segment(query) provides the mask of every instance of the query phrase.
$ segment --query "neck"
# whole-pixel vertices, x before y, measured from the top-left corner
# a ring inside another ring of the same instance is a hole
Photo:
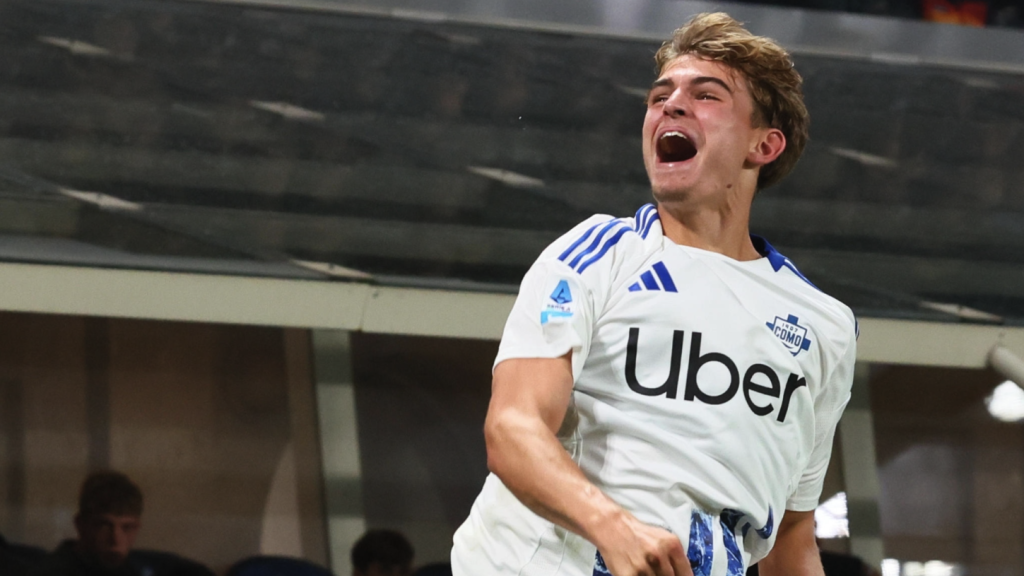
[[[675,243],[718,253],[740,261],[754,260],[761,257],[752,244],[749,234],[750,207],[753,194],[748,195],[731,195],[723,201],[712,205],[689,202],[684,198],[679,201],[663,200],[658,202],[658,213],[665,236]]]

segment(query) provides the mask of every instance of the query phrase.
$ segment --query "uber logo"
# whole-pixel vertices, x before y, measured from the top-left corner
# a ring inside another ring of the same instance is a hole
[[[790,374],[783,389],[779,375],[770,367],[764,364],[756,363],[747,368],[741,378],[738,366],[728,355],[717,352],[701,353],[702,332],[694,332],[691,336],[683,400],[700,402],[711,405],[723,404],[731,400],[741,388],[748,408],[757,416],[766,416],[776,410],[770,399],[782,398],[776,418],[778,422],[785,422],[793,392],[806,385],[806,379],[795,374]],[[668,377],[661,385],[653,388],[642,385],[636,375],[637,353],[641,328],[631,327],[629,331],[625,371],[625,378],[631,390],[645,396],[665,396],[670,399],[676,399],[681,371],[685,331],[674,330]],[[728,387],[720,394],[710,394],[701,389],[698,382],[698,375],[702,367],[717,362],[728,371],[730,378]]]

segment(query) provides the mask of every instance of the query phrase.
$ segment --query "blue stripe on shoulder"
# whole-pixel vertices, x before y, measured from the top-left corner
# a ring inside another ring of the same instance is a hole
[[[802,274],[789,259],[780,253],[761,236],[750,235],[755,248],[760,254],[768,259],[775,272],[779,272],[784,267],[790,270],[799,278],[815,289],[821,291],[821,290]]]
[[[648,203],[643,206],[637,211],[634,223],[634,230],[640,234],[645,239],[648,231],[649,232],[651,224],[658,218],[657,209],[653,204]]]
[[[801,273],[795,266],[792,262],[785,258],[783,265],[789,269],[797,276],[809,285],[819,291],[822,291]]]
[[[634,219],[634,228],[638,233],[642,230],[650,211],[654,206],[650,204],[646,204],[636,211]]]
[[[650,205],[652,209],[650,218],[649,218],[640,234],[642,238],[646,239],[655,221],[659,220],[659,216],[656,208],[652,205]]]
[[[569,264],[570,268],[576,269],[582,259],[596,250],[598,250],[606,234],[613,229],[617,227],[624,227],[625,225],[621,220],[611,220],[602,227],[598,233],[587,247],[576,255]]]
[[[591,234],[605,222],[601,222],[591,227],[559,256],[557,260],[563,261],[577,248],[590,237]]]
[[[565,262],[578,273],[582,273],[585,269],[601,259],[612,247],[616,245],[627,232],[637,232],[621,219],[614,219],[596,224],[589,229],[558,257],[559,260]],[[591,240],[584,248],[580,249],[587,241]]]

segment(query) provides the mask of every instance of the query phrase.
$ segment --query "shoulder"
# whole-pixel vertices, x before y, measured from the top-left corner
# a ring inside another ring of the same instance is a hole
[[[581,276],[593,267],[606,267],[615,263],[621,264],[633,256],[645,254],[655,243],[655,237],[660,228],[654,224],[658,219],[656,208],[650,203],[640,208],[633,217],[618,217],[602,214],[591,216],[552,243],[541,255],[539,261],[559,261]]]
[[[799,298],[803,304],[814,312],[818,320],[817,332],[827,331],[828,340],[844,351],[851,343],[855,342],[858,335],[858,327],[856,318],[851,308],[841,301],[823,291],[804,275],[793,261],[779,252],[761,237],[752,237],[758,250],[763,253],[774,271],[773,282],[787,292]]]

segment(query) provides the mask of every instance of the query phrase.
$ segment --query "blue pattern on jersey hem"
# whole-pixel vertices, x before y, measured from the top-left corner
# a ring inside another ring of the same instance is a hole
[[[745,571],[743,563],[742,553],[739,548],[735,532],[737,525],[744,514],[735,510],[727,509],[722,512],[720,519],[723,532],[723,542],[727,557],[727,576],[743,576]]]
[[[713,517],[709,514],[700,510],[693,510],[691,517],[691,524],[687,556],[694,576],[710,576],[713,562],[714,549],[713,534]]]
[[[762,539],[768,539],[773,532],[774,526],[773,509],[769,506],[768,514],[768,518],[765,526],[755,531]]]
[[[595,576],[612,576],[607,567],[599,550],[596,554],[595,564],[592,575]]]

